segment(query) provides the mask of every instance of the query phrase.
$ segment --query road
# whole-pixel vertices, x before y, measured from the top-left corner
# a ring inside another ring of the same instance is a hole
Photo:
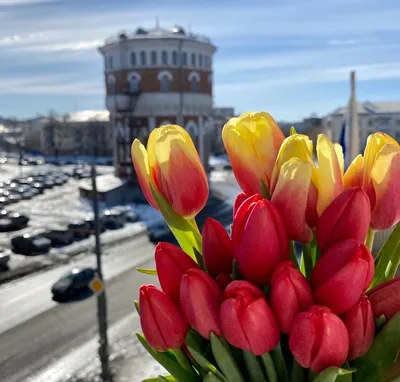
[[[37,372],[54,360],[59,358],[83,343],[96,336],[97,327],[96,316],[96,298],[91,298],[85,301],[71,304],[56,304],[51,300],[50,289],[52,283],[68,269],[72,268],[70,264],[41,274],[33,276],[4,287],[0,291],[0,382],[23,382],[31,374]],[[144,235],[132,241],[113,248],[104,260],[104,269],[107,291],[109,318],[109,323],[113,324],[132,312],[134,299],[137,294],[138,287],[145,282],[156,282],[156,278],[139,274],[133,268],[138,262],[138,258],[149,259],[154,251],[154,247]],[[78,261],[79,264],[90,264],[94,262],[94,256]],[[149,267],[154,267],[153,260],[147,260],[140,266]]]

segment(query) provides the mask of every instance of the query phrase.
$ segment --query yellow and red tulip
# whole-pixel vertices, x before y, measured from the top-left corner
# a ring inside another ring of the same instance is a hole
[[[379,132],[369,136],[365,150],[364,157],[360,155],[352,162],[345,174],[343,180],[345,187],[360,186],[366,191],[371,203],[372,214],[371,217],[371,227],[375,230],[383,230],[391,227],[400,221],[400,147],[397,141],[386,134]]]
[[[139,140],[135,139],[132,145],[132,158],[140,186],[147,200],[155,208],[159,209],[153,197],[151,188],[162,194],[177,214],[186,217],[194,217],[204,206],[208,198],[208,186],[206,174],[194,145],[187,131],[177,125],[166,125],[155,129],[150,134],[147,145],[147,150]]]
[[[230,160],[234,174],[242,190],[249,196],[260,192],[260,180],[263,180],[267,186],[269,186],[274,165],[280,146],[284,140],[284,136],[280,128],[270,114],[263,112],[248,112],[236,118],[231,118],[224,127],[222,133],[222,139]]]

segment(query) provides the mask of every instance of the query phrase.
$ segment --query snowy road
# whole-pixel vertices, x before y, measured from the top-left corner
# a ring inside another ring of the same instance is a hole
[[[51,285],[66,271],[71,268],[72,264],[44,272],[4,286],[0,290],[0,381],[15,382],[25,381],[27,377],[47,366],[52,362],[95,336],[97,328],[96,322],[95,297],[82,302],[62,305],[54,303],[51,299],[50,290]],[[144,282],[156,282],[155,278],[141,275],[132,268],[140,263],[145,262],[144,266],[149,267],[154,266],[153,261],[149,261],[155,248],[144,235],[134,240],[113,248],[109,252],[104,258],[104,271],[107,282],[107,292],[110,324],[118,321],[133,311],[133,299],[139,286]],[[94,265],[94,255],[78,261],[79,265]]]

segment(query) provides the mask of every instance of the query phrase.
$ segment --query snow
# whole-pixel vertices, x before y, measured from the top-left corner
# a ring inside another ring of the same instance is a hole
[[[127,182],[118,177],[113,174],[103,174],[105,175],[101,175],[97,176],[97,188],[98,192],[107,192],[122,186]],[[89,179],[85,179],[81,180],[79,187],[86,190],[90,191],[92,188],[92,180],[88,178]]]

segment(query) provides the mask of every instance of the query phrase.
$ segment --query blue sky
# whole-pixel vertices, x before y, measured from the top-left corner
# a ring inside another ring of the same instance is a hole
[[[214,58],[214,98],[216,106],[234,106],[238,112],[253,110],[267,110],[279,120],[296,120],[307,116],[314,112],[323,115],[346,103],[349,96],[349,72],[354,68],[357,72],[358,100],[381,101],[400,101],[400,0],[394,0],[241,0],[188,0],[184,1],[140,0],[0,0],[0,115],[24,117],[35,116],[37,112],[45,113],[52,109],[62,113],[74,110],[104,108],[103,62],[96,48],[106,38],[123,30],[134,30],[137,26],[152,27],[155,23],[155,17],[159,16],[161,26],[169,28],[176,24],[191,27],[192,31],[209,36],[218,48]]]

